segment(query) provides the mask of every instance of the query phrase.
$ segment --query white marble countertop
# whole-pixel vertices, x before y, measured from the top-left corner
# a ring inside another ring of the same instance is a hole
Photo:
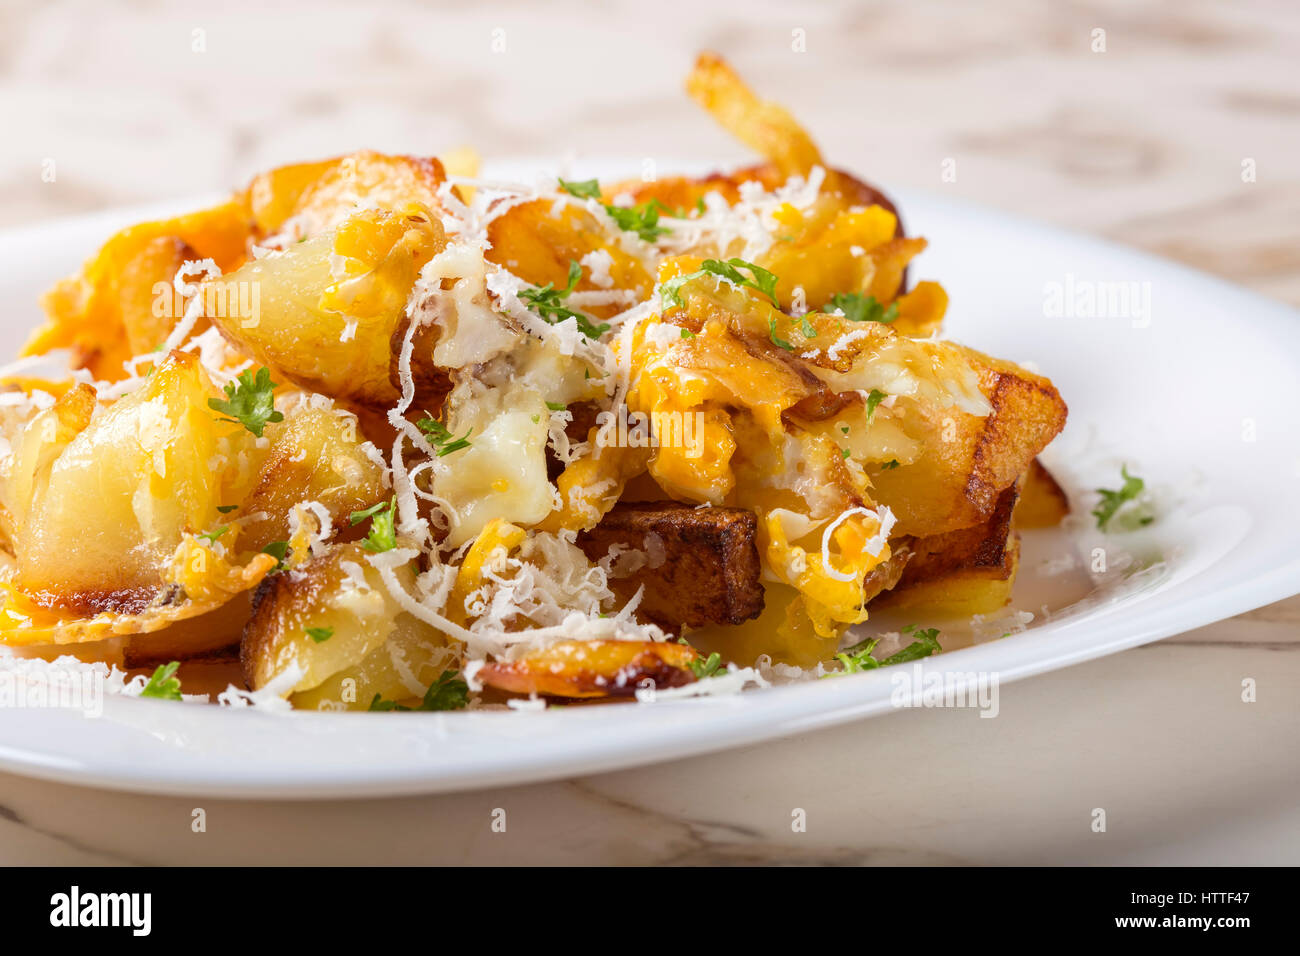
[[[719,49],[764,93],[789,105],[831,157],[882,185],[925,187],[1118,240],[1189,264],[1298,305],[1300,293],[1300,10],[1283,0],[1224,3],[823,3],[759,0],[738,4],[612,2],[602,14],[581,3],[464,5],[391,2],[107,4],[75,0],[5,6],[0,12],[0,95],[8,133],[0,162],[0,227],[126,204],[219,191],[272,164],[366,147],[423,154],[471,143],[488,156],[577,154],[745,157],[680,94],[681,79],[698,48]],[[231,802],[127,795],[0,776],[0,863],[1107,863],[1300,863],[1300,598],[1152,645],[1003,688],[1000,719],[985,722],[968,710],[916,710],[727,753],[576,780],[448,796],[336,802]],[[1257,676],[1259,701],[1241,702],[1240,679]],[[507,833],[491,832],[491,812],[508,810]],[[191,832],[191,811],[207,810],[207,833]],[[1107,832],[1091,831],[1094,807],[1107,808]],[[791,832],[793,809],[807,811],[807,833]],[[956,182],[940,180],[943,160],[956,160]],[[1106,52],[1091,51],[1096,29],[1105,30]],[[58,176],[44,183],[41,169],[52,158]],[[1245,161],[1254,161],[1255,182],[1242,182]]]

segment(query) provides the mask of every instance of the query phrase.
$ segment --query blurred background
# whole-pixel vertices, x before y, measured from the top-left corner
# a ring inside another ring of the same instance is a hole
[[[684,96],[681,81],[698,50],[723,53],[762,95],[788,105],[833,161],[884,187],[917,187],[1113,239],[1184,263],[1300,305],[1300,12],[1294,0],[1127,2],[815,2],[788,0],[440,3],[387,0],[340,2],[5,0],[0,6],[0,228],[131,204],[224,192],[275,164],[369,148],[422,155],[473,145],[485,158],[584,156],[700,160],[726,165],[749,157]],[[1004,717],[994,723],[952,709],[904,714],[671,764],[508,790],[401,800],[263,804],[205,801],[214,822],[206,839],[189,831],[194,800],[106,793],[0,775],[0,863],[480,862],[761,863],[1295,863],[1299,838],[1295,695],[1276,695],[1245,712],[1234,696],[1243,655],[1285,686],[1296,687],[1300,597],[1169,640],[1003,688]],[[494,842],[480,823],[492,807],[509,805],[533,836]],[[1114,810],[1115,833],[1098,836],[1086,826],[1093,799]],[[817,824],[805,838],[790,835],[789,806],[807,807]],[[9,321],[34,321],[36,303],[12,303]]]
[[[929,188],[1124,241],[1236,280],[1276,297],[1300,303],[1300,6],[1288,0],[1125,2],[796,2],[792,0],[559,2],[209,2],[6,1],[0,8],[0,95],[6,126],[0,173],[0,227],[127,203],[179,198],[229,189],[267,166],[358,149],[434,154],[471,144],[486,157],[584,155],[741,160],[747,155],[683,95],[682,78],[697,50],[714,49],[730,59],[760,93],[790,106],[832,160],[882,184]],[[944,160],[954,160],[955,182],[940,178]],[[1254,160],[1255,182],[1242,182],[1244,161]],[[41,180],[50,159],[58,172],[53,183]]]

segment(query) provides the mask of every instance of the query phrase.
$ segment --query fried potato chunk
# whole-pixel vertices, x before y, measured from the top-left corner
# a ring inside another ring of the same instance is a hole
[[[1030,465],[1034,458],[1064,426],[1068,409],[1050,380],[969,349],[961,349],[978,374],[979,387],[993,410],[984,418],[949,408],[902,400],[894,407],[909,434],[921,441],[923,448],[915,463],[875,473],[873,497],[892,509],[897,518],[896,533],[927,537],[974,526],[990,519],[999,497]]]
[[[1069,495],[1036,457],[1031,464],[1024,478],[1021,495],[1016,507],[1014,518],[1017,527],[1027,529],[1055,527],[1070,513]]]
[[[487,664],[478,671],[477,677],[483,684],[512,693],[583,699],[632,696],[639,686],[649,682],[660,690],[695,682],[696,678],[690,666],[698,655],[691,647],[679,643],[606,640],[590,641],[560,641],[513,661],[497,661]]]
[[[85,610],[121,610],[148,606],[165,584],[160,576],[187,532],[196,533],[216,526],[225,474],[212,463],[231,460],[250,443],[248,433],[218,422],[206,401],[218,394],[193,353],[172,352],[137,391],[101,409],[88,386],[78,386],[26,426],[17,443],[14,461],[0,492],[12,529],[16,586],[50,605]]]
[[[244,631],[239,655],[248,687],[259,689],[290,667],[297,666],[303,674],[292,689],[295,694],[314,690],[344,671],[356,681],[355,694],[349,694],[342,677],[313,698],[313,707],[325,703],[366,708],[376,693],[398,697],[417,696],[423,691],[409,685],[405,694],[390,687],[394,666],[390,660],[387,669],[362,664],[400,631],[406,645],[419,644],[428,651],[425,663],[445,664],[452,657],[443,638],[430,627],[405,613],[385,586],[378,571],[366,560],[367,552],[358,544],[341,544],[297,568],[272,575],[256,593],[254,612]],[[400,585],[410,588],[415,573],[407,566],[396,570]]]
[[[306,500],[321,504],[330,514],[339,530],[347,525],[349,515],[380,502],[386,495],[382,468],[362,450],[363,441],[355,417],[327,409],[300,405],[281,423],[267,427],[272,444],[252,488],[239,511],[231,515],[232,519],[248,516],[239,539],[240,548],[259,550],[273,542],[290,538],[289,516],[296,505]]]
[[[627,601],[639,586],[645,589],[636,613],[670,632],[680,633],[682,626],[701,627],[707,624],[737,624],[761,614],[763,598],[757,540],[757,518],[748,510],[717,507],[695,508],[673,502],[621,503],[606,514],[597,526],[579,537],[578,544],[593,562],[613,554],[611,587],[620,598]],[[625,577],[619,577],[620,563],[631,570]]]
[[[394,209],[408,202],[418,202],[432,209],[439,208],[439,190],[446,177],[439,159],[398,155],[387,155],[368,150],[327,160],[289,165],[272,170],[255,178],[243,195],[258,236],[263,238],[280,232],[291,224],[298,238],[315,236],[335,228],[361,205]]]
[[[124,361],[158,346],[180,316],[171,287],[174,276],[185,260],[213,259],[219,269],[232,269],[244,261],[251,225],[244,203],[233,200],[210,209],[162,221],[139,224],[115,234],[78,273],[57,283],[41,300],[48,320],[34,331],[23,348],[22,355],[37,355],[61,348],[71,349],[73,368],[87,368],[98,380],[115,381],[125,377]]]
[[[1019,495],[1018,482],[1001,493],[988,520],[972,527],[914,540],[911,546],[913,556],[893,589],[881,595],[877,604],[898,608],[924,608],[935,613],[967,616],[994,612],[1008,604],[1019,558],[1019,540],[1011,526]]]
[[[403,320],[406,302],[422,266],[447,244],[441,223],[425,205],[411,204],[394,211],[366,209],[345,220],[337,229],[290,246],[282,252],[250,261],[233,273],[204,282],[200,291],[206,303],[226,304],[207,318],[242,351],[297,384],[336,399],[376,405],[393,405],[401,393],[391,380],[392,339]]]

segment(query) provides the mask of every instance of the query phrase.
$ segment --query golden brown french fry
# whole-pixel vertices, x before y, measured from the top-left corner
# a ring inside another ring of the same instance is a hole
[[[815,166],[824,164],[818,149],[806,132],[784,108],[758,98],[731,67],[718,54],[704,53],[698,59],[686,82],[688,93],[730,133],[776,165],[785,176],[805,175]]]

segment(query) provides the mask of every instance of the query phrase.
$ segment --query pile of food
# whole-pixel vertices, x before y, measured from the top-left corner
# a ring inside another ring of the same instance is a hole
[[[29,358],[8,369],[0,396],[0,535],[4,567],[0,640],[18,653],[156,670],[147,690],[176,697],[176,664],[238,654],[247,685],[313,709],[450,709],[476,700],[609,698],[677,688],[689,693],[762,662],[808,668],[834,661],[849,630],[882,604],[945,615],[988,613],[1007,604],[1018,561],[1017,526],[1051,524],[1066,512],[1065,496],[1035,458],[1065,424],[1066,406],[1049,380],[936,336],[948,301],[936,282],[908,283],[908,265],[927,243],[905,234],[894,206],[871,186],[825,165],[815,144],[782,108],[757,99],[718,57],[702,56],[688,80],[690,94],[765,161],[727,174],[623,183],[558,179],[523,186],[479,180],[466,155],[447,161],[365,153],[271,170],[219,207],[123,230],[43,300],[48,319],[27,342],[28,357],[66,349],[73,369],[62,382],[33,375]],[[854,669],[875,665],[868,643],[842,659]],[[932,633],[917,633],[917,653],[938,647]]]

